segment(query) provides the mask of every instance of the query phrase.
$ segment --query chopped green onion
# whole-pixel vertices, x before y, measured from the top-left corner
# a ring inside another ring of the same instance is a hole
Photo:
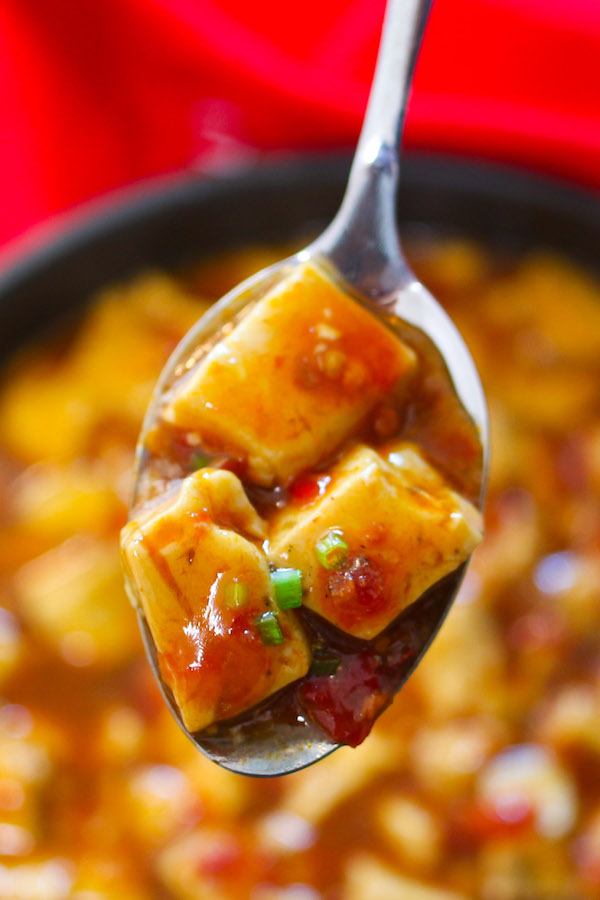
[[[288,609],[301,606],[302,602],[302,574],[300,570],[289,568],[279,568],[271,573],[271,581],[274,591],[275,602],[280,609]]]
[[[277,618],[277,614],[272,611],[268,611],[255,619],[255,623],[263,643],[268,646],[282,643],[285,639]]]
[[[334,656],[313,658],[308,674],[311,676],[330,676],[336,673],[341,663],[340,657]]]
[[[315,551],[318,558],[323,567],[329,570],[337,568],[345,562],[348,556],[349,550],[348,544],[345,542],[340,533],[332,531],[316,544]]]
[[[247,584],[242,582],[235,581],[224,586],[225,603],[231,608],[236,609],[243,607],[247,604],[249,595],[249,588]]]
[[[195,452],[192,456],[190,460],[190,465],[192,470],[195,471],[205,467],[210,464],[211,460],[210,456],[202,452]]]

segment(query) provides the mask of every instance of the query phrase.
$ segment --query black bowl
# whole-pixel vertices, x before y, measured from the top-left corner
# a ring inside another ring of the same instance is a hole
[[[340,201],[349,166],[349,156],[278,158],[250,168],[208,178],[187,174],[165,177],[115,194],[60,219],[50,227],[39,229],[5,254],[0,274],[0,358],[64,314],[78,308],[94,291],[143,267],[173,267],[215,250],[251,242],[274,241],[297,234],[314,235],[331,218]],[[596,193],[529,172],[469,159],[429,154],[409,154],[404,162],[398,208],[400,224],[423,223],[439,231],[461,233],[506,250],[519,252],[537,246],[554,248],[596,267],[600,242],[600,201]]]

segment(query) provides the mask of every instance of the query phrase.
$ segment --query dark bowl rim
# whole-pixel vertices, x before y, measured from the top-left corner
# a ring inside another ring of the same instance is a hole
[[[0,296],[13,290],[19,283],[58,258],[65,256],[119,225],[130,224],[177,202],[197,202],[226,182],[230,188],[257,180],[269,190],[287,182],[296,173],[305,177],[309,173],[324,183],[338,176],[342,167],[348,168],[352,156],[349,150],[308,154],[296,152],[269,154],[250,164],[207,171],[188,169],[158,175],[116,188],[74,206],[34,225],[0,249]],[[588,220],[591,227],[600,228],[600,191],[554,175],[511,163],[490,161],[475,155],[425,150],[410,150],[404,155],[401,176],[409,179],[426,170],[430,187],[435,187],[436,171],[440,171],[440,187],[448,187],[448,169],[452,170],[453,186],[466,194],[497,201],[512,198],[574,215],[583,225]]]

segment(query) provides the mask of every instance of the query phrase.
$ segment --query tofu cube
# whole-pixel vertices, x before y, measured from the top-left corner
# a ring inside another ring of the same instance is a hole
[[[373,856],[368,855],[354,854],[347,867],[344,887],[342,895],[345,900],[396,900],[468,900],[467,895],[442,888],[434,884],[429,884],[405,874],[399,874],[397,870]]]
[[[118,549],[112,540],[100,539],[91,535],[80,534],[72,537],[22,566],[16,575],[15,582],[21,614],[33,632],[72,665],[81,666],[91,665],[108,668],[120,665],[137,654],[139,645],[138,629],[124,590]]]
[[[415,354],[372,314],[335,285],[323,272],[311,264],[303,264],[280,282],[240,320],[174,388],[161,413],[166,421],[200,434],[205,444],[246,459],[249,479],[264,485],[288,482],[294,475],[323,459],[342,443],[384,394],[392,389],[414,366]]]
[[[350,635],[365,639],[371,639],[384,629],[402,610],[421,596],[425,590],[454,569],[470,555],[481,539],[481,520],[479,512],[468,502],[450,489],[414,446],[401,443],[389,449],[387,460],[370,447],[360,445],[346,454],[330,472],[331,480],[324,495],[315,503],[307,506],[289,505],[272,523],[269,557],[275,565],[302,569],[305,589],[304,604]],[[315,548],[318,542],[332,532],[339,532],[348,547],[347,559],[335,568],[326,568],[319,559]]]
[[[156,645],[162,677],[172,691],[187,731],[196,732],[217,721],[235,716],[306,673],[310,664],[310,651],[294,612],[279,612],[277,620],[285,639],[281,644],[265,646],[256,627],[256,617],[275,609],[266,557],[256,544],[264,532],[264,524],[245,496],[241,482],[229,471],[205,469],[187,477],[178,491],[159,506],[150,509],[123,528],[121,546],[129,590],[142,609]]]

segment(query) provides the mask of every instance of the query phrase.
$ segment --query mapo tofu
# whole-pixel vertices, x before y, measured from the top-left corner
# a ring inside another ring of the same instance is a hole
[[[334,741],[359,744],[393,693],[381,673],[392,665],[372,643],[431,588],[466,561],[481,539],[482,525],[476,505],[481,469],[480,441],[434,351],[429,354],[341,288],[331,275],[310,262],[293,269],[191,355],[164,390],[142,447],[139,485],[130,523],[123,531],[122,547],[130,593],[143,612],[155,644],[161,675],[171,691],[187,730],[196,732],[242,715],[252,722],[252,709],[260,702],[260,718],[270,715],[276,727],[285,703],[275,704],[265,712],[264,702],[287,687],[292,711],[299,702],[305,715]],[[320,677],[335,680],[335,699],[314,692]],[[444,399],[444,413],[427,405],[436,379],[435,402]],[[336,639],[359,642],[338,653]],[[423,436],[415,425],[421,415],[429,420]],[[348,700],[360,682],[361,704]],[[386,643],[402,641],[400,624]],[[463,468],[453,484],[453,463]],[[462,442],[448,437],[463,430]]]
[[[464,240],[434,241],[411,255],[420,277],[442,301],[467,338],[484,381],[492,415],[492,456],[484,538],[449,617],[415,674],[360,748],[337,752],[310,769],[273,781],[244,778],[212,764],[182,734],[162,700],[143,653],[133,612],[119,585],[118,546],[137,432],[154,382],[174,345],[217,296],[282,253],[281,248],[249,248],[208,260],[178,278],[148,273],[97,295],[64,343],[41,342],[13,359],[0,389],[0,820],[0,895],[31,900],[63,900],[95,896],[107,900],[241,900],[313,900],[402,897],[592,900],[600,895],[600,562],[600,284],[581,267],[543,252],[509,260]],[[456,491],[474,499],[449,452],[454,426],[420,441],[420,452]],[[327,475],[318,470],[297,476],[286,490],[287,501],[307,510],[327,488]],[[171,464],[156,475],[194,472],[199,447],[174,441]],[[253,492],[252,503],[267,523],[271,496]],[[366,441],[388,460],[388,438],[376,442]],[[116,345],[127,366],[106,365]],[[330,663],[312,642],[313,665]],[[302,606],[296,613],[306,622],[318,618]],[[310,677],[309,681],[334,684],[336,676]],[[296,682],[279,692],[288,699],[296,692]],[[437,446],[446,447],[446,467]]]

